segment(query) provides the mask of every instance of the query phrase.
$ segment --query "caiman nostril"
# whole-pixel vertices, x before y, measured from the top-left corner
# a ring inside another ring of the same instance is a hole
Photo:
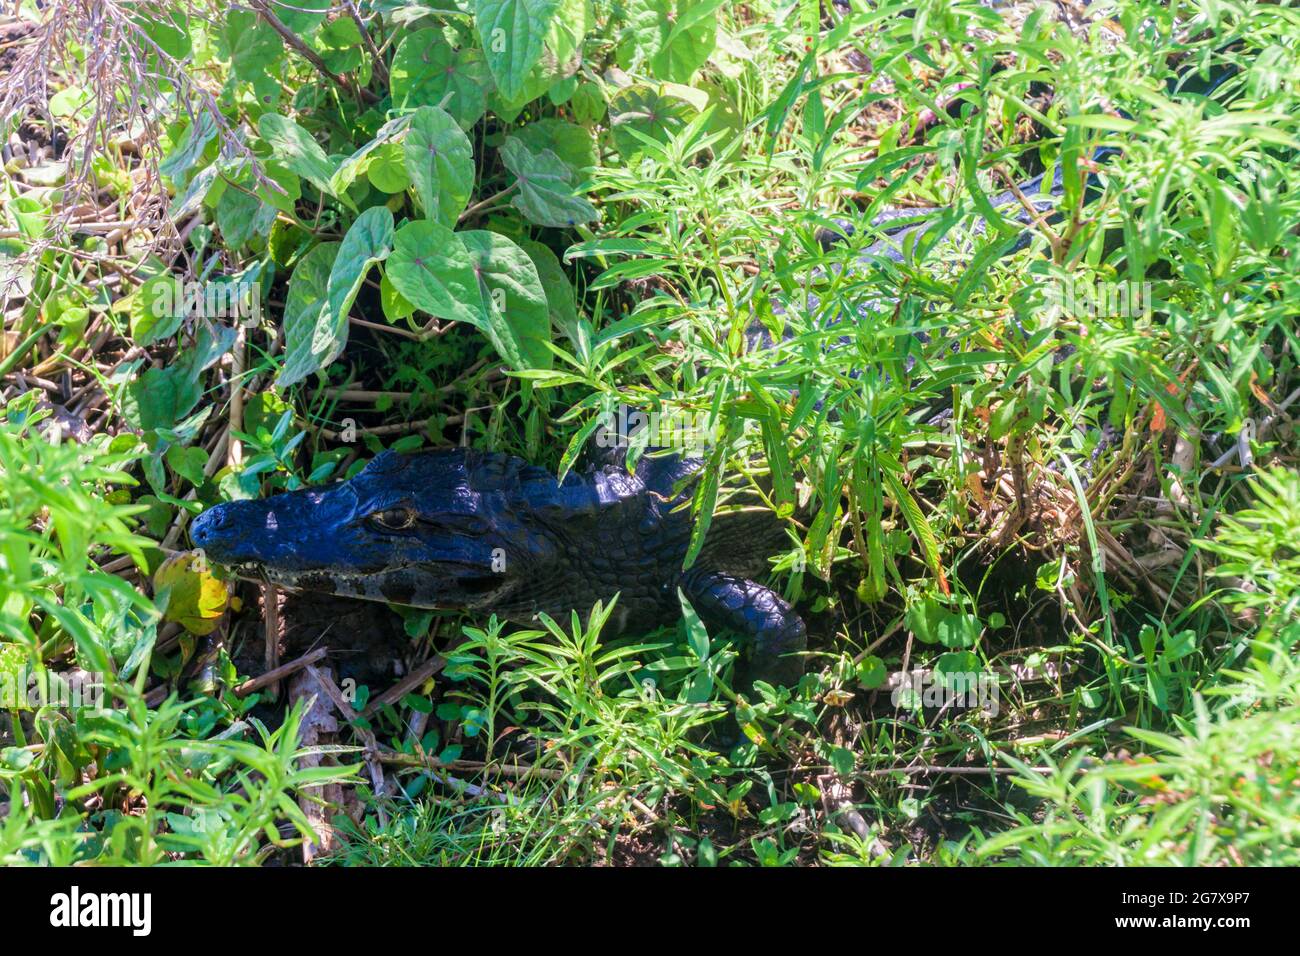
[[[204,547],[206,543],[210,541],[213,535],[227,529],[230,524],[230,518],[228,510],[219,506],[210,509],[202,514],[191,523],[190,534],[191,540],[196,547]]]

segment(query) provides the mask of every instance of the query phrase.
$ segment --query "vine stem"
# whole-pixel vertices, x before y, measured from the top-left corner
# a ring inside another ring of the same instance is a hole
[[[458,224],[468,219],[497,202],[510,193],[518,187],[517,181],[493,195],[467,208],[458,218]]]

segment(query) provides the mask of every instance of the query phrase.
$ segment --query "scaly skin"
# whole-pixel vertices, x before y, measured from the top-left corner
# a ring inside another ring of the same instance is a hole
[[[546,471],[504,454],[457,449],[408,454],[384,452],[351,480],[256,501],[234,501],[209,509],[191,526],[191,539],[210,559],[246,577],[261,578],[284,587],[422,607],[479,611],[527,625],[543,612],[558,619],[619,596],[611,624],[616,633],[645,631],[674,622],[682,613],[676,589],[681,588],[705,620],[749,634],[754,639],[753,670],[741,675],[742,688],[754,679],[793,683],[803,670],[798,654],[806,645],[803,621],[779,595],[753,581],[784,537],[778,519],[764,509],[718,514],[693,569],[682,571],[692,530],[688,503],[701,461],[670,455],[641,458],[633,475],[611,464],[568,476],[562,484]]]

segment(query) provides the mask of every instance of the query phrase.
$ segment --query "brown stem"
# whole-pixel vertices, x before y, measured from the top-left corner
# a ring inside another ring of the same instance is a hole
[[[262,17],[284,40],[288,45],[310,63],[323,75],[349,94],[370,102],[376,102],[378,97],[367,89],[352,86],[342,77],[331,70],[317,54],[303,43],[270,9],[266,0],[251,0],[252,6]]]

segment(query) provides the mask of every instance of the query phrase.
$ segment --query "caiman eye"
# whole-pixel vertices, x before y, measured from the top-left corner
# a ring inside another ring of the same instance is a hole
[[[369,515],[369,520],[383,529],[396,531],[406,529],[412,526],[416,520],[415,512],[406,508],[392,508]]]

